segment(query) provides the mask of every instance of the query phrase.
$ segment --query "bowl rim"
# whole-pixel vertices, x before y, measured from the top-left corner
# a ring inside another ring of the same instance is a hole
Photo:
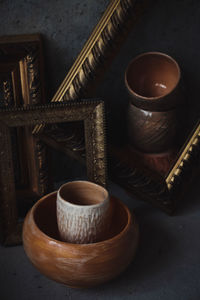
[[[181,75],[181,70],[179,65],[177,61],[171,56],[165,53],[157,51],[152,51],[148,52],[145,52],[138,55],[131,60],[125,70],[124,81],[125,79],[125,84],[130,94],[136,97],[138,101],[142,102],[143,101],[158,102],[159,100],[162,101],[162,99],[170,94],[175,90],[178,85],[180,81]],[[141,57],[148,56],[150,55],[161,56],[162,56],[168,59],[173,62],[177,69],[178,73],[178,75],[176,83],[173,88],[164,95],[156,96],[149,97],[141,95],[134,91],[129,85],[127,77],[128,72],[132,64]]]
[[[27,215],[26,218],[31,218],[31,222],[34,226],[34,232],[38,232],[47,240],[52,244],[57,245],[57,244],[64,247],[73,247],[77,249],[84,247],[90,247],[99,246],[111,243],[112,242],[121,238],[128,230],[130,226],[130,225],[132,221],[133,226],[135,227],[137,223],[134,215],[124,203],[116,197],[111,195],[109,199],[116,199],[113,201],[118,201],[125,211],[126,211],[127,215],[127,221],[125,225],[121,231],[117,234],[112,237],[99,242],[91,243],[80,244],[70,243],[58,240],[54,238],[50,237],[39,228],[36,224],[35,218],[34,215],[36,210],[41,203],[46,199],[53,196],[56,196],[57,191],[54,191],[44,196],[36,202]],[[26,224],[26,219],[25,222]]]

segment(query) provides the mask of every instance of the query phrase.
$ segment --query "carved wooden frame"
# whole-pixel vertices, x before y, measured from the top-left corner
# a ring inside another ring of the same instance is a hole
[[[24,35],[6,36],[0,37],[0,83],[2,92],[0,102],[1,107],[25,105],[36,105],[45,103],[44,82],[43,59],[41,35],[37,34],[31,34],[29,35]],[[37,195],[43,195],[47,189],[48,179],[45,166],[46,160],[46,151],[44,145],[39,142],[37,144],[31,132],[28,128],[24,128],[17,131],[17,144],[19,156],[20,187],[17,188],[17,198],[24,199],[35,197]]]
[[[3,241],[5,245],[11,245],[21,243],[21,231],[22,223],[18,222],[18,218],[16,198],[14,171],[12,155],[11,134],[9,129],[14,128],[32,126],[39,124],[47,125],[59,123],[83,121],[84,123],[85,142],[86,154],[86,160],[88,179],[101,185],[105,186],[106,182],[106,157],[104,119],[104,103],[99,100],[83,100],[80,102],[72,102],[52,104],[40,106],[31,106],[7,109],[0,109],[0,136],[1,140],[0,147],[0,176],[1,198],[0,207],[2,227]],[[35,137],[36,140],[42,138],[42,134]]]
[[[108,57],[110,62],[116,48],[122,44],[122,40],[137,19],[139,17],[150,1],[130,0],[111,0],[106,10],[84,46],[52,100],[52,102],[58,102],[66,100],[76,100],[81,97],[86,96],[90,93],[90,89],[97,81],[97,75],[100,69],[104,69],[107,63],[106,58]],[[194,161],[199,153],[200,141],[200,129],[198,125],[191,133],[183,147],[180,151],[174,164],[169,172],[166,176],[150,173],[136,165],[131,167],[126,161],[121,161],[111,153],[109,160],[109,169],[111,178],[123,187],[129,192],[136,195],[160,208],[166,212],[171,214],[174,210],[177,200],[181,195],[188,172],[190,178],[192,172],[195,168]],[[39,125],[35,130],[39,132],[41,128]]]

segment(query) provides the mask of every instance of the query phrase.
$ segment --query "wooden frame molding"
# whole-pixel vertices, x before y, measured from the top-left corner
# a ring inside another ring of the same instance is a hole
[[[29,35],[24,35],[6,36],[0,37],[0,87],[1,97],[0,106],[1,108],[6,107],[24,105],[36,105],[45,103],[44,81],[42,39],[39,34],[31,34]],[[40,142],[36,142],[29,128],[18,128],[16,131],[16,156],[18,156],[18,175],[19,181],[16,190],[18,199],[32,198],[38,195],[44,195],[47,189],[48,179],[46,164],[46,150],[44,144]]]
[[[84,130],[86,155],[86,160],[88,179],[104,186],[106,185],[106,156],[104,120],[104,105],[102,101],[92,100],[87,100],[79,102],[72,102],[52,104],[41,106],[31,106],[7,109],[0,109],[0,135],[1,139],[0,148],[0,161],[1,205],[1,222],[3,241],[5,245],[11,245],[21,243],[21,225],[18,221],[17,204],[16,200],[15,181],[13,158],[11,131],[14,128],[28,127],[30,128],[38,124],[46,125],[59,123],[83,121],[84,123]],[[41,136],[36,136],[35,140],[42,139],[42,133]]]

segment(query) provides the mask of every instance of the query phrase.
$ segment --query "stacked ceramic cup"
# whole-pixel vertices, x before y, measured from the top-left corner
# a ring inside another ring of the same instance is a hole
[[[157,52],[148,52],[138,56],[131,61],[128,66],[125,73],[125,83],[130,96],[128,111],[128,131],[129,141],[134,147],[140,151],[148,153],[159,153],[171,149],[179,143],[181,133],[181,129],[184,119],[184,110],[185,102],[182,91],[182,85],[180,84],[181,74],[179,66],[173,58],[163,53]]]

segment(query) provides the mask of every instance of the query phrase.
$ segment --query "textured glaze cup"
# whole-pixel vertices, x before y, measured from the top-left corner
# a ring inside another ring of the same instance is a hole
[[[61,186],[57,194],[57,220],[60,236],[62,240],[67,242],[84,244],[97,242],[102,240],[103,235],[105,238],[105,233],[109,231],[111,220],[111,205],[109,199],[109,195],[107,190],[101,186],[88,181],[72,181],[74,182],[69,182]]]
[[[184,113],[184,107],[185,103],[180,82],[181,74],[179,66],[173,58],[163,53],[157,52],[149,52],[140,55],[133,59],[128,66],[125,73],[125,83],[130,96],[130,100],[128,108],[128,135],[130,143],[141,151],[149,153],[157,153],[165,151],[172,148],[177,141],[181,126]]]

